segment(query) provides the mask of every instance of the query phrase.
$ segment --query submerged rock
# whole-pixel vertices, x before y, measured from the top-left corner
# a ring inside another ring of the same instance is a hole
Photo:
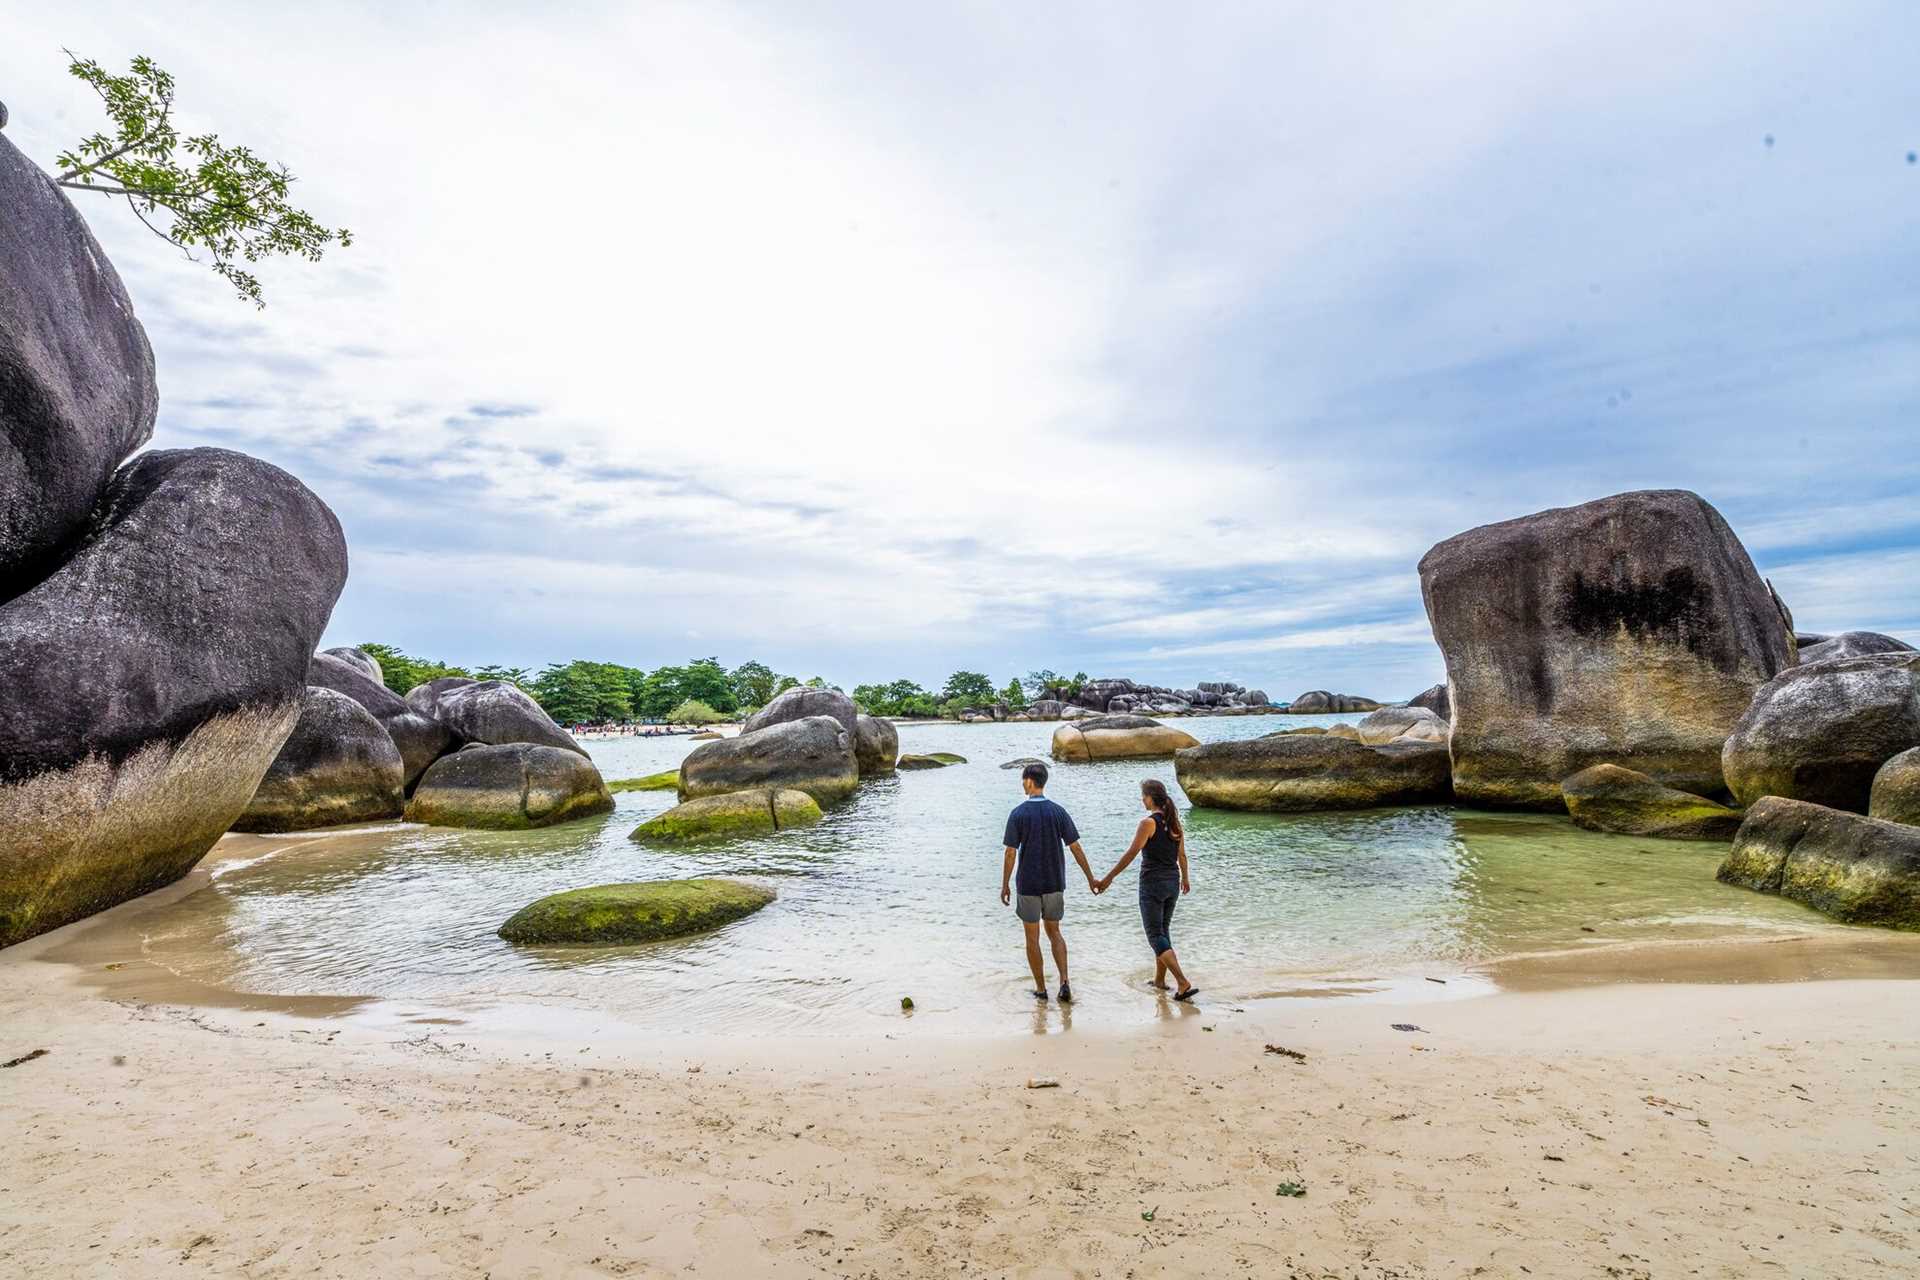
[[[833,718],[852,736],[857,737],[858,710],[850,697],[838,689],[803,687],[789,689],[773,698],[767,705],[743,722],[742,735],[775,725],[823,715]]]
[[[118,472],[97,511],[91,533],[62,566],[0,606],[0,834],[0,946],[16,942],[169,883],[185,873],[240,816],[296,723],[305,696],[307,663],[346,577],[346,551],[338,523],[320,500],[285,471],[225,449],[149,451]]]
[[[679,785],[679,771],[674,769],[638,778],[613,781],[606,784],[610,793],[618,793],[630,791],[652,791],[677,790]]]
[[[1281,735],[1195,746],[1174,754],[1177,781],[1195,806],[1269,812],[1301,812],[1362,808],[1446,801],[1450,795],[1448,751],[1444,745],[1405,741],[1371,748],[1330,735]]]
[[[1884,653],[1789,667],[1759,689],[1723,744],[1725,784],[1742,804],[1750,806],[1764,796],[1780,796],[1862,813],[1868,810],[1873,777],[1888,759],[1920,743],[1920,653]]]
[[[1801,665],[1809,665],[1837,658],[1862,656],[1883,653],[1914,653],[1914,647],[1893,637],[1867,631],[1851,631],[1832,636],[1823,636],[1813,643],[1803,643],[1799,650],[1798,660]]]
[[[1381,704],[1372,699],[1356,695],[1333,693],[1322,689],[1299,694],[1286,709],[1293,714],[1340,714],[1358,712],[1370,712],[1379,708]]]
[[[752,914],[775,899],[774,890],[729,879],[692,879],[606,885],[564,892],[540,899],[514,914],[498,931],[503,940],[523,944],[591,944],[612,945],[651,942],[710,930]]]
[[[1667,787],[1640,773],[1610,764],[1594,765],[1562,781],[1561,787],[1569,815],[1577,826],[1596,831],[1680,839],[1730,840],[1744,818],[1741,812],[1696,795]]]
[[[153,354],[121,281],[78,212],[38,165],[0,137],[0,347],[0,600],[13,596],[54,568],[63,552],[77,545],[117,466],[152,434],[158,399]]]
[[[1915,747],[1892,757],[1884,763],[1875,775],[1871,788],[1868,813],[1871,817],[1920,827],[1920,747]]]
[[[1770,795],[1750,808],[1717,875],[1721,881],[1794,899],[1845,922],[1920,929],[1920,828]]]
[[[859,775],[850,732],[833,716],[815,716],[779,723],[734,737],[707,742],[690,753],[681,764],[680,798],[684,800],[745,790],[792,788],[808,792],[819,803],[828,804],[848,796],[857,786]]]
[[[948,767],[954,765],[967,763],[966,758],[957,754],[936,752],[925,754],[906,754],[899,757],[897,767],[903,771],[914,771]]]
[[[350,697],[322,687],[309,687],[296,725],[233,829],[245,832],[287,832],[401,817],[404,807],[404,767],[401,754],[380,722]]]
[[[1371,746],[1382,745],[1403,738],[1419,741],[1445,743],[1450,729],[1447,722],[1426,708],[1407,706],[1382,708],[1370,714],[1356,726],[1361,744]]]
[[[823,816],[819,805],[804,791],[764,789],[703,797],[685,802],[640,824],[629,837],[637,841],[670,842],[697,841],[767,833],[817,823]]]
[[[596,768],[584,755],[546,745],[514,743],[478,745],[443,757],[425,772],[405,809],[406,820],[430,825],[503,830],[536,828],[612,812],[613,801]]]
[[[1046,762],[1036,757],[1021,757],[1004,763],[998,767],[1004,770],[1023,769],[1030,764],[1045,764]]]
[[[431,705],[425,708],[414,697],[430,686],[421,686],[409,692],[407,702],[451,729],[461,740],[492,745],[527,744],[548,746],[587,755],[584,749],[551,719],[532,697],[513,684],[496,680],[444,684],[438,680],[429,683],[444,686],[422,699]]]
[[[1127,715],[1109,715],[1062,725],[1053,733],[1051,751],[1053,759],[1064,762],[1085,762],[1131,758],[1164,758],[1183,748],[1199,745],[1198,740],[1186,732],[1141,716]]]
[[[853,736],[858,772],[864,777],[893,771],[899,754],[899,741],[897,729],[890,720],[860,714],[856,719]]]
[[[352,699],[372,715],[388,733],[403,760],[405,787],[412,788],[429,765],[455,745],[456,736],[445,724],[421,712],[387,688],[376,675],[369,675],[366,668],[334,650],[313,655],[307,674],[308,685],[330,689]]]
[[[1599,762],[1625,764],[1664,784],[1704,794],[1722,790],[1720,748],[1757,688],[1792,662],[1788,618],[1720,514],[1696,494],[1672,490],[1628,493],[1470,530],[1434,546],[1420,562],[1423,597],[1445,662],[1452,699],[1453,790],[1464,804],[1559,809],[1561,780]]]

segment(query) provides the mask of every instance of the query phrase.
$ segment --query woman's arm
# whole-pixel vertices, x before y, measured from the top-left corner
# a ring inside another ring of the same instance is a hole
[[[1177,855],[1180,874],[1181,890],[1183,894],[1191,892],[1186,845],[1183,831],[1177,841]]]
[[[1100,883],[1103,889],[1110,884],[1133,861],[1152,834],[1154,826],[1152,817],[1142,819],[1136,830],[1136,835],[1125,853],[1108,874]]]

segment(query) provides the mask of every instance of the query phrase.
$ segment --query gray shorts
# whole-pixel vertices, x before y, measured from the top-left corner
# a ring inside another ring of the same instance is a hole
[[[1019,919],[1026,924],[1036,924],[1042,921],[1057,922],[1063,918],[1064,906],[1064,892],[1057,891],[1039,895],[1018,895],[1015,900],[1016,911]]]

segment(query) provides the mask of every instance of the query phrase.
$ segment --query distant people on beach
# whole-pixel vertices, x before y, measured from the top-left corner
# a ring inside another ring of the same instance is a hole
[[[1040,933],[1045,931],[1059,976],[1058,1000],[1072,1002],[1066,941],[1061,931],[1066,876],[1065,851],[1071,849],[1093,895],[1103,894],[1126,868],[1140,857],[1139,903],[1144,931],[1155,958],[1154,987],[1167,991],[1171,976],[1175,1001],[1190,1002],[1199,992],[1182,971],[1171,940],[1171,921],[1180,896],[1191,891],[1184,830],[1165,784],[1149,778],[1139,788],[1146,811],[1127,850],[1105,877],[1095,879],[1080,841],[1079,831],[1067,811],[1044,794],[1050,770],[1038,761],[1024,766],[1020,779],[1027,798],[1012,810],[1005,825],[1001,895],[1002,905],[1013,905],[1023,926],[1034,997],[1044,1002],[1048,997]]]
[[[1059,926],[1064,914],[1065,863],[1064,848],[1070,848],[1092,892],[1099,893],[1072,817],[1043,793],[1050,773],[1045,765],[1036,761],[1025,766],[1020,777],[1028,799],[1013,808],[1005,826],[1001,902],[1014,905],[1025,932],[1026,952],[1034,984],[1033,997],[1044,1002],[1048,997],[1043,957],[1038,940],[1044,926],[1059,977],[1058,1000],[1068,1004],[1072,999],[1068,967],[1068,948]],[[1013,894],[1016,867],[1018,896]]]

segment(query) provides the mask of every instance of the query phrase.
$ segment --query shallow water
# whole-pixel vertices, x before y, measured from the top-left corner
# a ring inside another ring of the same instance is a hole
[[[530,833],[470,832],[403,826],[364,828],[220,871],[209,889],[183,898],[147,921],[149,958],[184,975],[260,993],[367,995],[453,1008],[557,1003],[615,1014],[622,1022],[660,1031],[825,1033],[901,1020],[900,997],[912,996],[919,1029],[1023,1029],[1034,1018],[1017,921],[997,899],[1005,812],[1021,798],[1017,773],[1001,762],[1046,754],[1050,724],[907,726],[903,750],[959,752],[969,764],[871,781],[817,827],[701,849],[662,851],[627,839],[636,824],[673,803],[672,793],[622,793],[613,816]],[[1723,845],[1593,835],[1551,815],[1492,814],[1435,807],[1282,817],[1185,809],[1195,891],[1177,909],[1173,937],[1191,976],[1216,1000],[1392,992],[1447,998],[1487,989],[1470,967],[1498,956],[1617,943],[1771,932],[1833,932],[1842,928],[1795,904],[1716,883]],[[494,935],[507,915],[547,892],[602,883],[700,875],[734,875],[770,883],[781,896],[759,914],[706,936],[637,948],[514,948]],[[1146,986],[1153,965],[1138,922],[1133,869],[1102,898],[1088,895],[1071,865],[1066,926],[1080,1022],[1106,1026],[1156,1018],[1165,1006]],[[1140,814],[1137,781],[1153,775],[1173,783],[1170,760],[1056,767],[1049,793],[1073,812],[1097,875],[1120,855]],[[609,780],[674,768],[691,744],[679,739],[608,739],[587,744]],[[1341,717],[1245,717],[1177,721],[1202,741],[1244,737]]]

